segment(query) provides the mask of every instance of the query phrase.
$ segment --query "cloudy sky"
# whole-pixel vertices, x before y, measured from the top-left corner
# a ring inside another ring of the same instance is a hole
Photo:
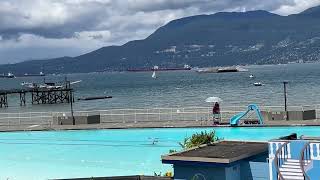
[[[76,56],[109,45],[120,45],[130,40],[145,38],[159,27],[174,19],[192,15],[205,14],[211,14],[220,11],[233,11],[266,10],[283,15],[298,13],[310,7],[320,5],[320,0],[0,0],[0,63],[15,63],[23,60],[48,58],[64,56]]]

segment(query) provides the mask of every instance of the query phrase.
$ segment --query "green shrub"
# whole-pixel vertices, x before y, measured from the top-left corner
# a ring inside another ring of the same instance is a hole
[[[189,137],[185,138],[183,143],[180,143],[181,146],[185,149],[187,149],[199,146],[204,144],[208,144],[218,141],[216,140],[220,140],[216,137],[215,131],[205,132],[207,131],[202,132],[193,134],[191,137]]]

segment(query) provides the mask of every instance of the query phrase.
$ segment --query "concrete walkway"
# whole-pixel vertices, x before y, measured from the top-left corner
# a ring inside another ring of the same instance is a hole
[[[203,127],[228,127],[229,125],[227,121],[225,121],[220,125],[213,125],[212,121],[192,121],[164,121],[158,122],[135,122],[137,123],[131,122],[123,123],[121,122],[117,123],[111,122],[113,123],[90,124],[82,125],[37,125],[25,126],[21,125],[13,126],[0,126],[0,131],[23,131],[54,130],[74,130],[97,129],[117,129],[140,128],[172,128]],[[266,121],[264,126],[320,126],[320,119],[316,120],[294,121]],[[260,125],[243,125],[246,127],[257,127]]]

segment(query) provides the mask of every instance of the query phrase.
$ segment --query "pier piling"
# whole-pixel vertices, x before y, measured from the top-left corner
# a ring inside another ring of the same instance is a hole
[[[22,89],[4,90],[0,90],[0,108],[7,107],[8,107],[8,94],[13,95],[18,94],[19,96],[20,102],[20,106],[25,106],[27,101],[27,94],[31,94],[31,104],[51,104],[66,103],[70,103],[70,97],[73,97],[72,94],[73,93],[71,88],[66,88],[60,89],[62,88],[56,89],[39,89],[33,88],[35,89]]]
[[[0,108],[5,107],[5,108],[8,107],[7,93],[1,93],[0,96]]]

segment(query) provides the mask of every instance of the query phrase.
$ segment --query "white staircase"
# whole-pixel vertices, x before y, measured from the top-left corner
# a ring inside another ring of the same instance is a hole
[[[300,166],[300,161],[295,159],[286,159],[286,160],[279,168],[280,173],[284,179],[285,180],[304,180],[304,176]],[[310,162],[305,161],[305,165],[306,165]]]

